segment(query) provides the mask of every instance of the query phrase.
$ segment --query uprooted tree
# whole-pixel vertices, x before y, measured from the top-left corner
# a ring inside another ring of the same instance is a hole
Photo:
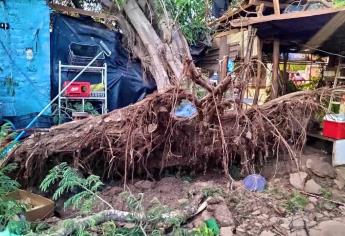
[[[323,90],[312,92],[299,92],[273,100],[261,106],[249,107],[241,102],[246,88],[250,80],[252,59],[250,49],[254,40],[249,40],[245,60],[235,71],[240,74],[240,78],[234,79],[229,75],[217,87],[213,87],[203,80],[192,61],[187,42],[180,30],[178,24],[172,20],[162,1],[141,1],[129,0],[121,5],[115,5],[109,0],[100,0],[110,13],[116,14],[118,23],[127,39],[128,45],[153,76],[157,83],[159,93],[151,95],[142,101],[122,109],[116,110],[104,115],[79,121],[75,121],[54,127],[45,133],[37,133],[26,139],[14,154],[15,161],[20,164],[21,170],[17,173],[20,178],[28,183],[33,183],[42,179],[50,167],[62,162],[67,162],[85,173],[94,173],[106,178],[124,177],[125,185],[128,178],[138,174],[145,174],[151,177],[165,168],[177,166],[204,170],[211,167],[221,167],[225,175],[229,177],[229,166],[236,161],[241,164],[242,171],[248,173],[256,171],[254,163],[263,164],[269,157],[277,157],[280,152],[285,152],[298,164],[298,154],[305,142],[306,130],[309,121],[320,107],[319,97]],[[192,102],[197,109],[197,115],[182,119],[174,115],[174,110],[184,99]],[[180,81],[184,79],[192,81],[209,93],[201,100],[180,86]],[[230,99],[224,99],[225,92],[232,94]]]

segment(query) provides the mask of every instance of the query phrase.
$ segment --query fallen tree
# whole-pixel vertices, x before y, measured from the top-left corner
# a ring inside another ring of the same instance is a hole
[[[263,164],[269,157],[277,158],[280,152],[286,152],[298,165],[298,153],[304,144],[306,136],[306,128],[315,111],[320,108],[319,96],[321,91],[296,93],[273,100],[261,106],[249,107],[243,103],[244,92],[250,80],[251,74],[251,51],[253,40],[249,40],[244,63],[235,70],[240,76],[237,80],[228,75],[217,87],[210,86],[200,75],[192,62],[186,41],[176,24],[172,23],[164,5],[157,7],[154,1],[141,1],[129,0],[121,7],[116,7],[108,0],[100,1],[108,7],[109,12],[117,12],[118,21],[133,48],[141,49],[144,54],[138,53],[144,64],[149,60],[148,66],[157,83],[159,92],[149,96],[141,102],[105,115],[72,122],[51,128],[48,132],[35,134],[23,142],[13,155],[21,167],[17,177],[28,184],[40,181],[50,167],[66,161],[85,174],[95,173],[105,178],[123,177],[126,185],[127,178],[146,173],[150,177],[168,167],[187,167],[202,171],[215,166],[222,168],[225,175],[231,179],[228,169],[235,160],[241,164],[242,171],[248,173],[255,172],[255,163]],[[197,115],[186,119],[177,118],[173,115],[175,108],[184,100],[189,100],[197,109]],[[192,81],[206,90],[208,94],[200,100],[193,94],[182,88],[179,83],[183,78]],[[225,99],[224,93],[233,94]]]
[[[212,100],[197,100],[195,96],[179,88],[172,88],[163,93],[152,94],[141,102],[122,109],[116,110],[105,115],[67,123],[52,128],[47,132],[35,134],[23,142],[14,154],[15,161],[20,164],[21,170],[17,176],[27,183],[33,183],[41,180],[49,168],[63,161],[67,162],[85,173],[94,173],[106,178],[124,177],[125,181],[129,176],[146,173],[149,177],[156,171],[172,166],[187,167],[202,170],[216,166],[222,167],[226,175],[232,162],[239,158],[244,172],[254,172],[254,163],[262,163],[270,157],[275,158],[281,151],[285,151],[297,162],[297,151],[301,149],[305,142],[306,130],[309,121],[320,107],[317,99],[322,90],[294,93],[276,99],[257,107],[253,107],[246,110],[242,109],[233,101],[224,101],[220,98]],[[184,99],[191,101],[198,108],[198,115],[192,118],[186,119],[176,118],[173,114],[175,107]],[[213,90],[217,91],[223,86],[221,84]]]

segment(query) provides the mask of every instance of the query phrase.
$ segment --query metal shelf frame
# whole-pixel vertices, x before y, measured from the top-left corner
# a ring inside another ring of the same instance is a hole
[[[64,100],[66,104],[70,101],[81,101],[82,105],[82,112],[84,112],[85,105],[85,101],[97,101],[102,103],[102,114],[104,114],[108,112],[107,101],[108,103],[107,92],[107,65],[105,62],[102,67],[93,66],[89,66],[83,73],[98,73],[100,74],[101,82],[102,83],[104,87],[104,92],[103,90],[104,96],[98,97],[94,96],[86,97],[67,97],[62,94],[58,97],[58,108],[59,124],[61,120],[61,113],[62,103]],[[86,66],[74,65],[68,65],[62,64],[60,60],[59,62],[58,75],[59,85],[58,87],[59,91],[59,95],[63,88],[62,79],[62,73],[65,72],[77,72],[77,73],[83,70]]]

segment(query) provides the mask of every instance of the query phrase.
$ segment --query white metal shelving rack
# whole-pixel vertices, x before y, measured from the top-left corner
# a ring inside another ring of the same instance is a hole
[[[83,73],[96,73],[100,74],[101,81],[100,81],[103,85],[104,89],[103,91],[91,92],[90,97],[67,97],[63,95],[63,94],[59,96],[58,101],[58,109],[59,121],[61,121],[61,114],[62,102],[64,101],[67,107],[68,101],[81,101],[82,105],[82,111],[84,111],[85,105],[85,101],[97,101],[102,103],[102,114],[106,114],[108,109],[107,106],[107,65],[105,62],[102,67],[92,66],[88,67]],[[62,79],[62,72],[74,72],[78,73],[87,66],[71,65],[63,65],[59,60],[59,69],[58,73],[59,85],[59,95],[63,88]]]

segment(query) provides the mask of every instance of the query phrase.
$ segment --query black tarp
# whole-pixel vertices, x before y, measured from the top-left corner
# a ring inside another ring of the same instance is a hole
[[[80,18],[75,18],[59,14],[52,14],[52,21],[51,46],[51,70],[52,98],[58,94],[58,70],[59,60],[64,64],[68,64],[69,46],[71,42],[90,45],[98,45],[102,40],[112,52],[111,57],[106,57],[105,61],[108,67],[108,107],[109,111],[129,105],[136,102],[141,99],[147,94],[155,90],[155,84],[142,80],[142,69],[140,63],[131,60],[127,51],[123,48],[121,43],[122,35],[121,33],[109,30],[103,25],[95,22],[90,18],[86,17]],[[92,73],[87,73],[82,75],[78,81],[87,81],[95,83],[99,81],[100,76]],[[72,80],[76,74],[72,72],[63,72],[61,81]]]

